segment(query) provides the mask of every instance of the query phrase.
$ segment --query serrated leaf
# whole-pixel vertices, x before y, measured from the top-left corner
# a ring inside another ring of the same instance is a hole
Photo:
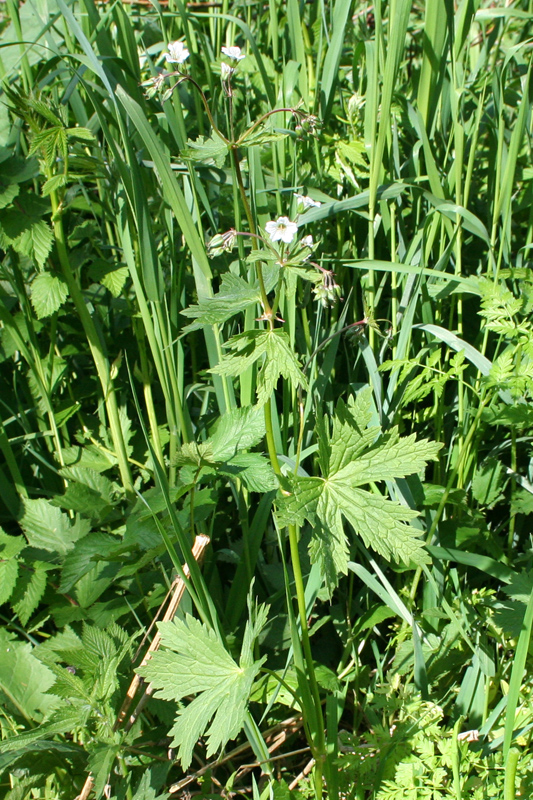
[[[105,560],[106,556],[116,549],[120,542],[117,538],[108,534],[96,531],[79,540],[75,549],[66,556],[62,569],[59,591],[66,594],[82,577],[90,572],[100,561]]]
[[[31,299],[37,318],[41,319],[52,315],[60,308],[68,296],[68,288],[66,282],[60,277],[47,272],[43,272],[36,276],[32,284],[32,288]]]
[[[258,285],[251,285],[238,276],[228,272],[222,278],[219,291],[212,297],[206,297],[201,299],[198,304],[189,307],[181,312],[185,316],[197,320],[184,328],[184,332],[200,329],[205,325],[221,324],[228,319],[252,305],[260,302],[261,296]]]
[[[213,133],[210,137],[199,136],[195,141],[187,140],[187,150],[185,156],[194,160],[200,161],[204,163],[213,164],[218,167],[223,167],[228,153],[228,146],[220,137]]]
[[[61,188],[66,185],[67,181],[67,174],[61,173],[48,179],[43,185],[41,189],[41,193],[43,197],[47,196]]]
[[[103,286],[108,289],[115,298],[119,297],[122,291],[129,274],[129,271],[127,267],[120,267],[106,273],[106,275],[102,278],[101,282]]]
[[[248,449],[258,444],[263,438],[265,434],[265,424],[263,410],[256,407],[249,406],[241,409],[232,409],[220,417],[215,433],[210,438],[213,456],[217,461],[223,461],[232,457],[240,450]]]
[[[198,695],[178,712],[176,722],[171,732],[183,769],[187,769],[192,760],[193,749],[199,737],[207,733],[207,752],[208,758],[237,735],[243,727],[251,688],[264,659],[254,663],[250,652],[242,652],[240,665],[236,663],[226,650],[214,631],[187,614],[185,619],[159,624],[163,644],[170,649],[155,653],[151,660],[137,671],[158,689],[156,696],[179,701],[190,695]],[[246,646],[250,649],[250,640],[256,637],[248,635]],[[253,632],[257,636],[257,628]]]
[[[268,460],[262,455],[258,453],[241,453],[218,467],[217,473],[230,477],[237,478],[251,491],[264,493],[277,488],[279,484],[277,479]]]
[[[27,544],[21,536],[11,536],[4,533],[0,528],[0,606],[10,598],[16,584],[19,568],[17,557]]]
[[[258,403],[261,407],[270,399],[280,377],[284,377],[290,381],[295,390],[300,385],[304,390],[308,388],[306,379],[300,368],[297,357],[291,347],[288,334],[280,329],[262,331],[258,330],[247,331],[231,338],[225,347],[232,350],[232,354],[224,356],[220,363],[210,371],[216,374],[231,376],[239,376],[257,361],[264,358],[257,380],[257,393]]]
[[[113,484],[108,478],[100,474],[97,470],[87,466],[72,465],[64,467],[60,470],[60,475],[70,481],[74,481],[79,484],[82,484],[88,487],[104,501],[108,504],[112,502]]]
[[[0,185],[0,209],[4,208],[10,205],[15,198],[18,194],[20,190],[19,185],[15,184],[8,185]]]
[[[282,129],[274,129],[258,128],[248,136],[244,140],[246,147],[254,146],[258,146],[275,142],[281,141],[289,136],[291,131],[286,131]]]
[[[21,235],[12,242],[14,249],[20,253],[34,259],[38,265],[40,269],[42,269],[51,250],[54,239],[53,233],[49,225],[43,220],[38,220],[33,222]]]
[[[165,800],[169,797],[168,793],[158,794],[152,785],[152,775],[156,772],[156,768],[152,769],[147,769],[144,773],[138,785],[132,800]]]
[[[81,705],[71,703],[70,705],[65,705],[54,711],[53,716],[49,721],[30,731],[22,733],[0,742],[0,753],[10,752],[24,747],[28,747],[35,742],[46,737],[68,732],[77,727],[84,727],[90,712],[90,708],[87,704]],[[58,700],[52,695],[44,695],[55,704]],[[0,674],[3,667],[0,663]],[[44,665],[39,665],[45,669]]]
[[[73,127],[67,128],[67,133],[70,139],[77,140],[90,143],[95,142],[95,136],[91,130],[84,127],[77,127]]]
[[[55,161],[58,151],[64,160],[67,155],[67,135],[66,130],[61,124],[53,127],[47,128],[34,135],[28,154],[33,155],[40,153],[44,156],[47,166],[52,167]]]
[[[11,246],[19,253],[35,260],[39,267],[42,268],[50,252],[53,242],[53,233],[50,227],[41,217],[49,211],[47,201],[32,193],[26,192],[17,197],[16,207],[11,207],[0,210],[0,246],[4,248]]]
[[[46,588],[47,582],[47,571],[51,569],[51,565],[43,562],[36,561],[29,565],[19,580],[14,594],[11,600],[12,607],[17,614],[22,625],[26,626],[32,614],[37,608]]]
[[[26,642],[21,642],[1,627],[0,632],[0,689],[13,707],[28,721],[40,721],[45,713],[49,712],[57,703],[57,697],[46,692],[54,683],[54,674],[33,655],[31,645]]]
[[[74,547],[74,543],[86,532],[83,524],[72,525],[69,517],[58,508],[51,505],[46,499],[23,499],[23,514],[20,520],[20,524],[26,535],[28,542],[31,546],[64,555]]]
[[[337,584],[339,574],[346,574],[348,567],[348,541],[344,530],[343,517],[367,546],[373,549],[389,560],[420,565],[429,561],[418,529],[407,524],[418,513],[377,493],[360,489],[360,485],[398,478],[422,471],[428,460],[436,458],[440,446],[423,440],[417,443],[413,435],[400,439],[395,429],[380,437],[378,427],[367,427],[371,418],[371,395],[368,391],[360,393],[355,402],[339,403],[333,424],[332,442],[327,442],[327,430],[324,424],[318,425],[323,464],[329,449],[329,461],[324,478],[292,477],[288,483],[290,492],[284,491],[278,501],[277,519],[281,526],[292,524],[300,526],[307,520],[314,529],[309,547],[311,560],[322,565],[328,589],[331,593]]]
[[[92,789],[97,800],[103,795],[114,761],[121,749],[121,745],[114,745],[100,744],[90,748],[88,763],[88,767],[93,778],[93,785]]]

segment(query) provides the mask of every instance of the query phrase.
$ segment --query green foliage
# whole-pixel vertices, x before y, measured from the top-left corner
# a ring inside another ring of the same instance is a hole
[[[522,0],[502,9],[488,3],[377,3],[368,11],[348,2],[225,4],[223,8],[89,3],[18,4],[8,0],[0,27],[0,640],[0,770],[7,800],[62,800],[79,796],[90,771],[95,797],[156,800],[188,791],[200,799],[247,794],[259,800],[491,797],[531,796],[532,557],[529,524],[533,506],[531,447],[533,420],[531,142],[530,7]],[[161,625],[162,647],[140,668],[148,643],[133,657],[133,639],[152,635],[162,604],[179,579],[186,581],[175,620]],[[135,669],[147,679],[128,711],[122,703]],[[190,554],[198,534],[210,536],[200,564]],[[135,703],[150,681],[157,693]]]
[[[178,756],[184,769],[188,768],[192,760],[195,743],[203,734],[207,732],[207,756],[211,756],[239,733],[245,723],[245,714],[253,683],[266,657],[254,662],[253,645],[266,622],[268,609],[263,605],[254,610],[244,632],[241,652],[238,664],[233,660],[215,632],[187,614],[184,620],[158,624],[162,639],[168,650],[156,653],[147,665],[138,671],[141,675],[151,681],[158,690],[157,696],[167,699],[179,701],[192,694],[197,694],[196,698],[180,711],[171,732],[174,746],[178,747]]]
[[[285,332],[278,330],[263,331],[255,330],[236,335],[227,342],[226,347],[234,352],[224,356],[219,364],[210,371],[216,374],[226,376],[240,376],[255,363],[260,360],[262,365],[257,378],[257,403],[261,406],[269,401],[280,377],[287,379],[295,390],[299,387],[307,389],[307,381],[301,370],[297,357],[291,348],[289,338]]]
[[[414,435],[400,438],[394,429],[381,436],[378,426],[368,426],[371,414],[371,398],[368,390],[346,404],[339,402],[333,422],[331,438],[325,426],[319,430],[321,459],[325,468],[321,478],[293,478],[290,483],[290,494],[284,492],[278,505],[277,519],[280,525],[296,524],[301,526],[306,519],[313,525],[313,533],[309,547],[312,562],[318,562],[325,575],[330,594],[338,583],[338,576],[348,572],[349,548],[342,521],[343,516],[366,544],[389,560],[400,561],[407,565],[430,563],[419,537],[419,531],[406,523],[417,514],[384,497],[376,491],[370,492],[359,489],[361,485],[402,477],[422,471],[428,460],[436,458],[440,446],[426,440],[416,441]]]

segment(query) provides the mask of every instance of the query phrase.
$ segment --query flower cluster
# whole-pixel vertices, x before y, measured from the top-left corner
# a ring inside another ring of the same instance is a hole
[[[324,308],[335,304],[340,297],[341,287],[336,283],[333,271],[321,270],[322,274],[322,280],[314,287],[313,291],[317,299],[321,303]]]

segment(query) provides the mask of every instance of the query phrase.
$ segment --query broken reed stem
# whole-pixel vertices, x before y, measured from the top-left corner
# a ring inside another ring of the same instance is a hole
[[[123,723],[133,700],[142,682],[142,678],[136,673],[128,689],[126,696],[119,712],[113,729],[116,731]],[[175,615],[180,602],[185,590],[185,585],[182,579],[177,577],[173,583],[171,599],[163,618],[163,622],[171,621]],[[195,540],[192,550],[192,555],[197,562],[201,563],[210,540],[207,535],[198,535]],[[161,638],[158,631],[149,646],[140,666],[144,666],[155,651],[159,649]],[[127,730],[132,725],[145,702],[153,690],[150,684],[146,689],[144,697],[140,700],[136,710],[128,722]],[[183,569],[185,576],[189,578],[189,568],[184,564]]]

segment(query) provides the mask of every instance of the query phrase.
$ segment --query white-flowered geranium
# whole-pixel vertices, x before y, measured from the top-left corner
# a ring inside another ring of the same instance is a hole
[[[272,242],[281,241],[287,244],[291,243],[297,234],[298,229],[297,224],[293,222],[286,216],[281,216],[275,221],[266,222],[265,229],[269,237]]]
[[[233,60],[238,61],[242,60],[246,56],[242,52],[240,47],[236,46],[232,46],[228,47],[224,46],[220,49],[224,55]]]
[[[295,196],[297,200],[298,206],[300,206],[305,210],[315,207],[317,208],[321,206],[321,202],[313,200],[311,197],[302,195],[295,193],[294,197]]]
[[[313,248],[314,244],[313,237],[310,235],[306,235],[308,236],[303,237],[300,243],[303,247],[306,247]]]
[[[189,57],[190,53],[184,43],[180,41],[176,41],[168,43],[168,52],[163,53],[167,63],[173,63],[182,64]]]
[[[223,81],[228,80],[232,75],[235,71],[234,69],[224,62],[222,62],[221,65],[221,77]]]

